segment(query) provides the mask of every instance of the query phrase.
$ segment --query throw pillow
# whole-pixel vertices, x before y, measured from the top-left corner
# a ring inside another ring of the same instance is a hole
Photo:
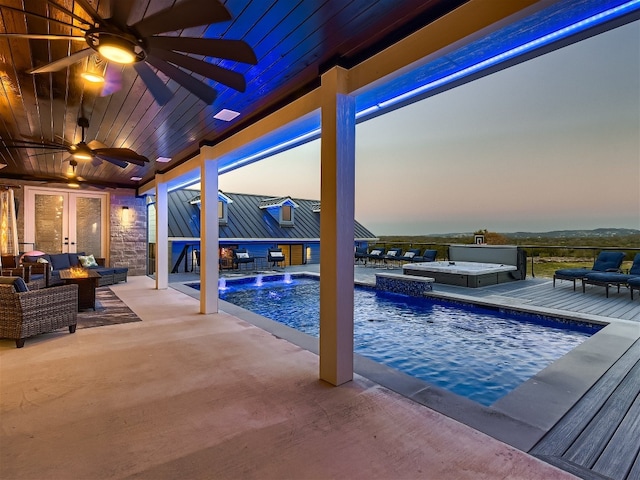
[[[415,256],[415,252],[406,252],[404,256],[408,258],[413,258]]]
[[[279,252],[270,252],[270,256],[273,258],[281,258],[283,257],[283,253],[278,251]]]
[[[381,254],[382,253],[381,250],[376,250],[378,249],[371,251],[370,255],[372,255],[376,256]]]
[[[89,255],[79,255],[78,258],[82,267],[86,268],[97,267],[98,267],[98,265],[93,254]]]
[[[0,276],[0,284],[13,285],[16,292],[27,292],[28,288],[25,282],[24,282],[23,278],[19,277],[12,277]]]
[[[50,262],[47,259],[43,258],[38,258],[37,261],[37,263],[41,263],[46,264]]]
[[[395,256],[397,252],[398,251],[390,251],[386,254],[389,256]]]
[[[237,252],[236,254],[237,258],[246,259],[250,258],[249,257],[249,254],[246,252]]]

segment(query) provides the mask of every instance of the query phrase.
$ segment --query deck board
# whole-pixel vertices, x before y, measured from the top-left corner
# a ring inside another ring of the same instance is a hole
[[[530,452],[549,463],[571,465],[576,469],[592,473],[616,480],[629,480],[638,478],[635,474],[640,463],[640,373],[640,340],[637,340],[582,398],[542,439]]]

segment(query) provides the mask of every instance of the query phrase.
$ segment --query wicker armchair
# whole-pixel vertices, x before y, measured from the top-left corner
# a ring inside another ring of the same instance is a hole
[[[67,285],[42,289],[17,292],[13,285],[0,284],[0,338],[6,338],[15,340],[17,349],[23,347],[26,338],[42,333],[50,332],[68,326],[70,334],[76,331],[78,303],[78,285]]]

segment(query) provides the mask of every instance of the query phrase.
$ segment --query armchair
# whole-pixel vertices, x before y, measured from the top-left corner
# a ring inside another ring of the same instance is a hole
[[[42,333],[47,333],[67,326],[70,333],[74,333],[77,325],[78,285],[67,285],[43,289],[29,290],[21,277],[0,277],[0,338],[6,338],[15,340],[17,349],[23,347],[26,338]]]
[[[233,257],[233,264],[235,268],[239,269],[241,264],[255,264],[255,257],[250,256],[246,248],[239,248],[237,249],[232,249]]]
[[[269,249],[268,250],[267,257],[267,261],[272,263],[272,267],[274,267],[279,263],[284,263],[285,259],[285,257],[281,249],[279,248],[271,248]]]

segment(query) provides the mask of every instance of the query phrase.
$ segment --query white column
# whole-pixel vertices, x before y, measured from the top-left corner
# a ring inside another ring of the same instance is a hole
[[[320,378],[334,385],[340,385],[353,379],[353,345],[354,275],[354,202],[355,180],[355,99],[340,92],[347,92],[347,71],[336,66],[322,76],[322,101],[321,170],[320,291]]]
[[[168,230],[168,186],[163,180],[163,174],[156,174],[155,178],[156,184],[156,263],[155,267],[156,271],[156,289],[168,289],[169,261]]]
[[[219,276],[218,259],[219,228],[218,215],[218,166],[216,160],[204,160],[201,167],[201,183],[200,222],[201,226],[200,233],[200,253],[201,257],[200,276],[200,314],[218,313],[218,280]]]

